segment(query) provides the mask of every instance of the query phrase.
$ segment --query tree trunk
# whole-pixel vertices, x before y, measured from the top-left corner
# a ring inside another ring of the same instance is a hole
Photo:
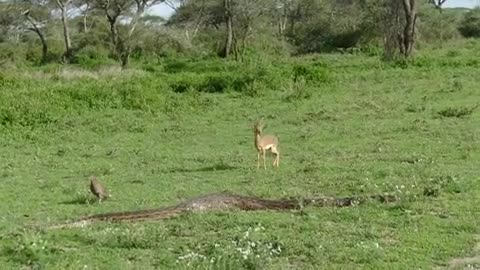
[[[126,68],[129,62],[130,50],[131,52],[130,45],[128,44],[129,40],[129,36],[123,38],[119,35],[118,30],[116,26],[116,20],[112,20],[110,24],[111,37],[112,41],[112,54],[120,61],[122,69]]]
[[[440,33],[439,31],[440,39],[440,46],[443,46],[443,33],[444,35],[443,26],[443,4],[447,1],[445,0],[438,0],[435,2],[434,0],[434,4],[435,6],[439,11],[440,18],[439,23],[439,27]]]
[[[282,38],[285,34],[286,26],[288,19],[288,7],[286,3],[284,3],[284,5],[282,9],[282,13],[280,16],[278,23],[278,33]]]
[[[37,33],[41,41],[42,45],[42,63],[46,63],[48,59],[48,47],[45,36],[44,37],[43,33],[40,31],[35,32]]]
[[[225,17],[226,29],[226,39],[225,44],[223,50],[221,54],[222,57],[228,58],[231,52],[233,45],[233,37],[234,39],[233,30],[233,21],[231,7],[231,0],[224,0]]]
[[[121,61],[121,66],[122,70],[127,68],[129,61],[129,56],[127,55],[123,56],[122,54]]]
[[[62,0],[56,0],[57,5],[60,9],[61,13],[61,18],[63,29],[65,47],[65,51],[63,57],[65,62],[69,62],[71,60],[72,54],[71,42],[68,25],[67,13],[68,5],[70,4],[71,0],[67,0],[63,3]]]
[[[110,18],[109,16],[108,20],[110,27],[110,31],[112,43],[112,54],[116,56],[118,56],[118,36],[118,32],[116,28],[116,17],[114,18]]]
[[[118,30],[117,26],[118,18],[125,12],[131,10],[131,8],[129,5],[123,6],[116,4],[114,8],[110,9],[109,5],[110,3],[108,0],[103,7],[106,17],[110,27],[110,31],[112,44],[112,54],[120,61],[122,68],[126,68],[129,62],[129,58],[132,50],[132,43],[133,35],[136,29],[137,24],[140,18],[144,14],[145,9],[149,7],[148,1],[142,0],[136,0],[136,10],[134,15],[129,24],[124,27],[129,31],[125,34],[121,34]]]
[[[123,51],[120,58],[121,62],[121,67],[122,69],[126,69],[129,63],[129,58],[131,51],[128,47],[124,52]]]
[[[403,33],[403,47],[402,51],[405,58],[409,58],[413,51],[415,40],[415,27],[417,18],[416,9],[416,0],[403,0],[403,5],[405,16],[405,25]]]
[[[385,12],[382,17],[383,33],[384,53],[383,58],[389,61],[395,59],[397,55],[397,51],[398,49],[403,56],[403,36],[401,33],[401,29],[403,26],[403,22],[401,22],[401,18],[403,18],[403,14],[400,14],[402,4],[397,0],[392,0],[388,1],[385,1]]]
[[[298,5],[297,6],[293,12],[292,11],[288,17],[289,25],[290,31],[289,29],[289,34],[293,36],[296,32],[296,28],[295,28],[297,20],[301,15],[302,12],[301,7],[302,6]]]
[[[443,12],[441,6],[439,8],[440,18],[439,22],[439,26],[440,34],[439,32],[440,38],[439,36],[440,40],[440,45],[443,46],[443,27],[444,29],[443,24]]]
[[[43,64],[47,62],[48,58],[48,47],[46,39],[44,35],[38,27],[34,19],[26,13],[25,16],[32,26],[33,27],[28,29],[34,32],[38,35],[40,40],[42,44],[42,58],[41,63]]]
[[[68,23],[65,6],[64,8],[61,9],[62,22],[63,26],[64,39],[65,45],[64,59],[67,63],[68,62],[71,60],[72,54],[71,40],[70,37]]]
[[[87,33],[88,32],[87,21],[87,14],[84,14],[83,17],[83,21],[84,33]]]

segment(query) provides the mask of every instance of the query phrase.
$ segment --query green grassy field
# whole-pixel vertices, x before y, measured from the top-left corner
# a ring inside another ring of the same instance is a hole
[[[419,55],[416,62],[407,66],[381,63],[377,57],[346,55],[326,55],[284,60],[258,59],[256,63],[237,63],[214,60],[165,62],[160,65],[139,66],[121,73],[117,70],[87,71],[49,67],[1,73],[0,84],[1,173],[0,178],[0,263],[3,269],[17,269],[27,266],[38,269],[429,269],[448,266],[451,259],[479,255],[475,249],[480,231],[480,115],[479,66],[479,44],[469,43],[466,47]],[[27,225],[47,225],[96,213],[161,207],[197,196],[226,190],[240,194],[271,198],[320,195],[333,196],[372,194],[386,192],[397,194],[401,201],[389,204],[371,202],[356,207],[336,209],[307,207],[304,211],[217,212],[188,215],[164,221],[123,224],[98,223],[89,227],[58,230],[29,230]],[[281,152],[280,169],[272,169],[270,156],[268,170],[257,170],[252,125],[262,115],[268,125],[265,132],[279,135]],[[114,196],[102,204],[94,202],[88,188],[89,175],[97,175]],[[478,269],[480,264],[471,264],[469,269]]]

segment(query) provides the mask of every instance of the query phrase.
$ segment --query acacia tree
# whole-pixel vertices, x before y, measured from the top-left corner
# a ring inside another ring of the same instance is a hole
[[[74,9],[80,14],[78,15],[82,17],[82,26],[80,31],[84,33],[87,33],[91,27],[88,26],[88,24],[87,19],[94,9],[93,4],[93,0],[73,0],[72,3],[74,7]]]
[[[112,44],[112,50],[121,63],[122,68],[126,68],[129,62],[129,58],[132,50],[132,37],[136,29],[141,16],[144,14],[145,10],[154,5],[162,2],[165,0],[96,0],[96,8],[103,12],[109,24]]]
[[[19,22],[18,18],[18,14],[20,11],[17,6],[12,3],[8,2],[0,2],[0,42],[4,42],[10,39],[10,40],[19,41],[20,37],[19,33],[20,33],[19,29],[21,28]]]
[[[417,0],[403,0],[402,4],[405,18],[405,23],[403,33],[401,37],[400,50],[404,57],[407,58],[411,56],[414,48],[416,31],[417,11]]]
[[[233,56],[238,57],[243,48],[247,46],[247,39],[255,33],[257,29],[266,24],[260,18],[264,19],[270,16],[260,16],[263,15],[269,15],[267,11],[275,0],[202,0],[188,1],[184,0],[175,2],[170,1],[170,4],[177,12],[169,19],[168,26],[178,26],[184,29],[187,40],[193,39],[200,30],[212,30],[218,33],[222,32],[218,40],[219,44],[217,54],[221,57],[229,57]],[[171,4],[176,2],[178,5]]]
[[[218,9],[217,1],[207,0],[186,1],[184,0],[174,1],[170,0],[165,2],[168,6],[172,8],[175,12],[166,24],[169,26],[176,26],[183,30],[185,39],[190,47],[193,41],[201,29],[201,28],[206,27],[210,24],[215,25],[219,25],[218,19],[213,18],[219,13],[217,12],[211,12],[215,9]]]
[[[228,58],[235,44],[234,43],[233,21],[233,17],[232,2],[231,0],[223,0],[224,15],[226,28],[226,33],[225,44],[221,52],[220,51],[220,56],[227,58]]]
[[[440,14],[439,25],[438,25],[440,32],[440,42],[443,42],[443,17],[442,19],[443,7],[442,9],[443,4],[448,0],[429,0],[428,2],[434,5],[436,9],[438,9]]]
[[[247,47],[247,40],[250,35],[255,32],[255,28],[257,28],[263,23],[258,20],[263,15],[267,15],[268,8],[271,7],[271,1],[263,0],[223,0],[223,13],[225,28],[225,41],[223,46],[219,53],[219,56],[227,58],[233,53],[235,57],[238,57],[240,52]]]
[[[32,31],[37,34],[41,42],[42,46],[42,54],[41,63],[45,63],[47,61],[48,57],[48,46],[47,42],[46,37],[42,29],[46,24],[46,20],[41,21],[34,18],[30,9],[26,10],[22,14],[30,25],[30,27],[26,27],[26,29]]]
[[[71,6],[72,2],[72,0],[55,0],[56,5],[60,9],[60,13],[63,30],[63,33],[65,49],[63,57],[65,62],[69,62],[71,60],[72,56],[72,47],[70,35],[70,32],[68,24],[68,12]]]
[[[299,7],[299,2],[301,1],[295,0],[275,0],[270,4],[272,4],[269,8],[273,22],[277,27],[278,35],[282,37],[286,34],[287,25],[290,21],[291,28],[294,28],[295,21],[298,17]]]
[[[428,0],[428,2],[432,4],[438,9],[441,14],[443,10],[442,5],[443,7],[443,4],[448,0]]]
[[[384,55],[385,59],[390,60],[396,56],[398,51],[403,58],[408,58],[412,55],[414,47],[416,34],[417,8],[417,4],[416,0],[384,0],[379,7],[380,10],[376,10],[379,15],[381,24],[383,25]]]

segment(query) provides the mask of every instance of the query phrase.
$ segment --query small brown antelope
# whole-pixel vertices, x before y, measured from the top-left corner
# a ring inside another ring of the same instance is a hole
[[[105,200],[111,196],[106,192],[106,191],[102,184],[99,182],[95,176],[91,176],[93,177],[90,177],[90,189],[93,194],[98,198],[100,202],[103,200]]]
[[[257,150],[257,170],[260,166],[260,154],[262,154],[263,160],[264,169],[266,169],[265,156],[266,151],[270,150],[275,156],[273,164],[274,167],[279,165],[280,154],[278,149],[279,143],[278,137],[274,135],[262,135],[262,130],[265,126],[258,121],[254,126],[255,146]]]

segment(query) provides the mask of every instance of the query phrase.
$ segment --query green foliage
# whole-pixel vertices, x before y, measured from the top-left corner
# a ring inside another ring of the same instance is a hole
[[[25,265],[32,269],[42,269],[48,259],[48,257],[55,253],[56,250],[51,247],[48,242],[48,241],[44,239],[43,233],[23,231],[15,234],[8,239],[11,244],[5,251],[13,260],[20,264]]]
[[[18,44],[6,42],[2,42],[1,44],[0,42],[0,57],[1,61],[7,61],[12,62],[17,64],[21,64],[24,63],[25,59],[25,51],[24,44]]]
[[[145,58],[170,57],[174,58],[180,56],[189,52],[189,46],[181,37],[182,33],[180,31],[176,31],[172,29],[168,29],[160,31],[155,31],[157,30],[153,29],[147,32],[141,34],[141,38],[143,42],[138,44],[134,47],[132,57],[139,59]]]
[[[325,25],[321,23],[315,23],[314,27],[309,29],[305,29],[305,32],[299,34],[300,37],[297,43],[299,46],[299,53],[327,52],[332,51],[336,49],[342,49],[355,47],[359,43],[362,34],[360,30],[354,30],[342,32],[338,32],[332,31],[325,27]]]
[[[465,37],[476,37],[476,38],[480,37],[480,8],[475,8],[465,13],[464,17],[460,24],[458,28],[461,34]]]
[[[169,61],[165,66],[165,70],[170,73],[175,73],[171,80],[170,86],[174,92],[180,93],[192,90],[194,91],[214,93],[221,93],[229,91],[234,91],[254,96],[268,90],[278,90],[279,83],[295,80],[299,77],[305,77],[310,82],[316,82],[321,83],[328,80],[327,70],[318,67],[306,68],[300,72],[298,66],[285,63],[279,66],[269,63],[250,62],[246,63],[215,61],[201,61],[189,62],[182,60],[177,61]]]
[[[465,187],[462,186],[457,176],[446,175],[448,176],[440,176],[430,179],[423,191],[423,195],[436,197],[440,196],[440,192],[455,193],[460,193],[465,192]]]
[[[441,44],[443,41],[448,40],[458,39],[460,35],[458,29],[460,22],[464,15],[464,11],[460,10],[447,8],[443,8],[441,12],[430,3],[423,3],[419,8],[419,12],[418,16],[422,19],[417,22],[419,34],[418,38],[420,47],[429,44]]]
[[[284,92],[285,90],[284,99],[288,102],[290,102],[310,98],[312,94],[311,92],[312,92],[309,86],[308,86],[304,77],[300,77],[299,79],[292,81],[286,86]]]
[[[376,22],[372,13],[379,13],[381,9],[369,10],[374,6],[382,6],[381,1],[377,1],[373,4],[367,1],[362,3],[358,2],[338,3],[334,1],[326,1],[322,4],[312,1],[307,0],[299,9],[303,10],[299,23],[297,23],[295,28],[290,29],[289,35],[293,40],[298,49],[299,53],[325,52],[334,51],[338,49],[346,49],[369,44],[374,37],[378,37],[380,33],[376,30],[376,25],[380,22]]]
[[[105,82],[94,79],[83,79],[67,87],[61,87],[62,79],[59,84],[49,85],[49,91],[45,88],[41,91],[35,92],[33,100],[26,92],[18,93],[8,93],[5,87],[3,93],[4,97],[0,102],[1,106],[0,113],[0,124],[4,126],[15,126],[35,128],[40,126],[44,126],[58,122],[58,115],[65,115],[73,111],[80,110],[98,110],[110,108],[122,108],[147,112],[151,112],[154,107],[162,106],[164,101],[161,93],[167,87],[160,81],[152,80],[156,87],[146,92],[144,87],[134,83],[111,81],[113,82]],[[2,85],[9,85],[9,90],[21,88],[31,89],[35,82],[28,83],[12,81],[8,78],[2,77]]]
[[[195,91],[202,90],[202,86],[206,84],[205,79],[206,76],[202,75],[198,75],[195,73],[191,73],[185,72],[179,74],[174,78],[170,84],[172,91],[178,93],[182,93],[187,92],[192,90]]]
[[[1,85],[5,86],[2,91],[3,98],[0,102],[1,106],[0,113],[0,125],[7,126],[17,126],[30,127],[47,125],[56,121],[54,115],[53,110],[50,110],[50,105],[56,101],[49,99],[46,98],[45,93],[37,94],[35,99],[30,98],[33,96],[24,92],[20,93],[8,93],[14,89],[19,89],[31,86],[25,83],[20,83],[16,81],[12,82],[11,78],[1,76]],[[45,96],[45,99],[39,98],[41,96]]]
[[[81,67],[88,69],[98,68],[99,67],[113,62],[109,58],[109,53],[106,49],[99,46],[96,47],[88,45],[88,46],[82,48],[75,53],[72,63],[78,64]]]
[[[306,65],[305,64],[299,65],[298,64],[293,66],[293,80],[295,81],[302,78],[306,80],[306,82],[312,82],[316,84],[328,83],[330,79],[328,75],[328,68],[324,67],[322,63],[315,63]]]
[[[178,74],[171,84],[172,90],[177,93],[181,93],[191,91],[195,91],[213,93],[223,93],[229,91],[234,91],[241,92],[248,91],[248,86],[256,80],[253,76],[246,74],[236,74],[229,72],[222,72],[199,75],[195,73],[186,72]]]
[[[42,52],[40,42],[37,38],[34,41],[26,43],[25,60],[30,63],[36,65],[40,65],[52,63],[60,63],[62,58],[63,48],[62,43],[58,40],[48,40],[48,53],[46,59],[42,59]]]
[[[176,262],[179,266],[190,267],[197,269],[201,269],[205,268],[212,269],[259,269],[267,267],[272,260],[283,252],[284,246],[275,239],[268,239],[269,236],[265,234],[265,228],[260,224],[256,224],[251,226],[243,232],[239,232],[235,231],[229,238],[230,242],[224,241],[217,243],[208,244],[202,248],[202,251],[191,251],[179,257]]]
[[[381,56],[386,22],[391,17],[387,12],[392,1],[383,0],[347,1],[325,0],[319,1],[305,0],[283,1],[242,1],[235,2],[232,8],[235,50],[235,59],[239,61],[249,61],[266,56],[281,57],[298,54],[337,52],[357,54],[362,53]],[[127,46],[119,45],[117,49],[123,50],[128,46],[133,64],[144,63],[156,64],[170,58],[210,58],[216,55],[225,43],[225,22],[223,5],[217,1],[210,0],[201,2],[188,1],[179,7],[174,15],[165,22],[163,18],[149,14],[143,14],[129,39],[127,33],[127,24],[117,24],[117,30]],[[56,17],[52,17],[51,6],[40,5],[36,2],[27,3],[6,3],[1,5],[0,9],[8,10],[0,14],[0,56],[18,65],[41,64],[41,45],[35,33],[31,31],[26,31],[28,25],[24,18],[10,15],[19,13],[29,7],[32,15],[39,23],[46,37],[50,52],[46,63],[61,62],[64,48],[62,36],[62,24]],[[93,69],[119,59],[112,48],[112,40],[109,25],[101,9],[95,8],[87,13],[85,26],[83,16],[71,16],[69,22],[74,58],[72,62],[86,68]],[[472,10],[445,8],[441,13],[426,1],[420,1],[418,12],[418,48],[425,46],[442,46],[443,42],[460,38],[459,31],[466,37],[474,37],[478,19],[478,11]],[[159,70],[150,65],[149,70]],[[122,4],[132,4],[130,0]]]
[[[454,107],[449,107],[442,110],[438,111],[438,115],[442,116],[443,117],[455,117],[459,118],[467,116],[472,114],[473,112],[478,106],[474,106],[476,107],[462,107],[458,108]]]

